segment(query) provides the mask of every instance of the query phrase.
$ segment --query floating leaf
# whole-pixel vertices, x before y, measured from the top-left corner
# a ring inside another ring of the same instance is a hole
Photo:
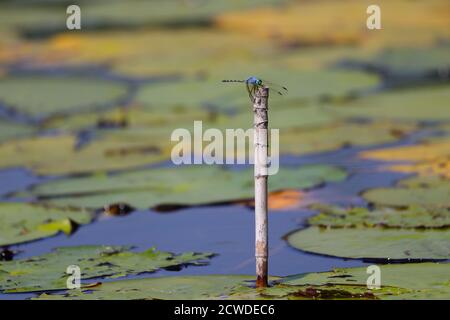
[[[132,0],[127,4],[117,0],[111,1],[107,4],[100,1],[94,2],[87,5],[86,10],[88,16],[107,24],[115,23],[121,26],[129,24],[134,25],[152,25],[183,24],[195,22],[199,20],[199,24],[219,13],[234,10],[243,10],[257,6],[271,5],[277,3],[277,1],[271,0],[264,0],[262,1],[254,0],[243,2],[238,1],[220,2],[196,2],[182,3],[175,1],[168,1],[160,0],[148,2],[144,2],[137,0]]]
[[[394,48],[382,50],[368,63],[373,67],[379,68],[380,70],[387,71],[400,75],[411,76],[415,74],[424,75],[428,72],[440,72],[440,71],[444,72],[450,68],[450,46],[444,44],[431,47],[423,47],[419,48],[411,47]]]
[[[382,149],[367,151],[361,153],[361,158],[366,158],[387,161],[412,161],[416,162],[423,161],[433,160],[436,158],[446,156],[450,154],[450,141],[444,141],[446,140],[433,143],[428,143],[410,146],[404,146]]]
[[[45,136],[16,140],[12,140],[0,145],[0,167],[5,168],[23,166],[28,168],[39,174],[46,175],[71,174],[123,169],[140,166],[161,161],[169,158],[169,147],[160,146],[166,142],[160,135],[151,135],[146,131],[147,136],[141,131],[123,133],[119,136],[111,135],[101,138],[77,149],[77,140],[73,135]],[[168,140],[170,135],[165,134]]]
[[[414,130],[416,126],[410,125],[404,125],[387,122],[361,124],[349,123],[338,123],[333,125],[306,130],[287,129],[280,132],[280,145],[281,153],[298,154],[303,154],[330,151],[344,147],[355,146],[365,146],[377,144],[393,142],[403,137]]]
[[[253,63],[256,57],[264,58],[276,52],[273,43],[250,38],[242,34],[222,32],[216,29],[206,28],[168,29],[132,30],[132,37],[129,31],[120,30],[106,31],[95,33],[62,33],[52,38],[47,42],[33,43],[15,50],[15,55],[27,55],[34,54],[31,64],[40,66],[45,65],[50,66],[63,64],[76,66],[90,64],[107,65],[118,74],[138,77],[152,77],[162,75],[183,75],[204,76],[220,66],[233,66],[232,63],[237,61]],[[148,46],[148,43],[159,44],[156,46]],[[209,45],[205,51],[205,44]],[[181,46],[185,50],[178,50]]]
[[[5,245],[25,242],[55,235],[61,231],[68,234],[72,233],[77,224],[88,224],[93,218],[92,213],[80,210],[48,207],[44,206],[24,203],[10,203],[4,202],[0,204],[0,246]]]
[[[165,299],[178,300],[183,299],[188,300],[225,299],[229,296],[231,291],[246,281],[252,280],[254,278],[249,276],[223,275],[201,276],[166,277],[106,282],[94,287],[80,290],[73,290],[69,291],[66,297],[62,295],[52,294],[51,295],[45,294],[40,295],[38,299],[72,299],[95,300],[120,299],[120,300]]]
[[[126,4],[121,1],[111,0],[106,3],[102,1],[90,1],[83,3],[83,30],[101,30],[122,28],[126,29],[144,27],[198,26],[203,26],[211,22],[212,17],[219,13],[234,10],[239,10],[277,3],[280,1],[264,0],[213,2],[196,1],[190,2],[169,1],[157,0],[151,1],[129,0]],[[69,2],[62,2],[52,1],[50,9],[44,4],[31,1],[20,1],[16,6],[9,4],[0,6],[1,12],[6,11],[0,16],[3,20],[2,27],[17,28],[29,36],[46,36],[65,31],[66,27],[63,18],[49,14],[59,10],[65,10]],[[36,16],[33,20],[32,12],[36,12]],[[22,7],[26,7],[20,15]]]
[[[334,115],[316,105],[310,106],[299,106],[294,104],[293,106],[282,108],[277,108],[277,110],[269,113],[270,128],[283,130],[284,129],[295,129],[297,128],[308,129],[332,124],[337,120]],[[226,118],[218,125],[228,128],[250,128],[253,124],[253,114],[249,112],[240,112],[238,115]]]
[[[426,230],[404,229],[366,228],[350,228],[328,229],[312,226],[312,227],[292,233],[287,236],[287,240],[290,245],[298,249],[308,252],[331,256],[358,259],[373,259],[388,260],[415,259],[419,260],[436,259],[450,259],[450,233],[446,230]]]
[[[367,16],[359,14],[367,11],[367,4],[356,0],[341,2],[330,1],[325,3],[309,2],[293,2],[286,6],[278,8],[258,8],[248,11],[226,13],[220,16],[216,20],[219,27],[245,34],[250,38],[254,37],[283,39],[303,46],[349,44],[359,44],[372,47],[373,46],[391,45],[400,46],[416,44],[428,44],[439,37],[448,38],[448,4],[444,1],[435,1],[424,3],[393,0],[378,2],[383,11],[383,24],[388,25],[390,32],[386,33],[382,32],[372,33],[365,28]],[[407,19],[398,17],[398,12],[402,12]],[[345,22],[341,19],[345,14]],[[407,36],[414,33],[414,37]]]
[[[442,183],[442,185],[431,188],[425,187],[406,188],[402,187],[388,188],[378,188],[365,191],[362,195],[366,200],[380,205],[395,206],[401,207],[410,205],[421,206],[432,208],[450,208],[450,183],[448,180],[446,183]]]
[[[438,86],[411,90],[403,90],[381,93],[354,100],[341,105],[335,105],[330,107],[330,111],[334,111],[336,114],[347,117],[359,118],[396,120],[415,121],[441,121],[450,120],[450,110],[448,107],[448,102],[450,98],[450,86]]]
[[[60,76],[24,75],[22,76],[10,76],[0,80],[0,101],[8,107],[30,117],[35,118],[57,114],[71,113],[83,111],[90,111],[100,107],[104,107],[123,99],[127,93],[127,87],[119,83],[100,79],[86,77]]]
[[[385,188],[378,188],[367,190],[362,194],[365,199],[376,204],[403,207],[412,205],[425,207],[431,210],[437,210],[450,207],[450,180],[442,177],[424,175],[426,176],[421,176],[400,180],[397,187]]]
[[[450,165],[450,140],[447,138],[443,138],[439,139],[434,139],[430,141],[426,141],[418,145],[410,146],[405,146],[362,152],[360,157],[388,161],[409,161],[416,162],[413,164],[401,164],[388,166],[390,170],[401,172],[414,172],[424,176],[431,175],[439,175],[450,178],[450,171],[448,168]]]
[[[70,204],[76,206],[99,208],[112,203],[125,203],[138,208],[147,208],[163,204],[195,205],[230,201],[253,198],[254,194],[253,169],[237,170],[224,170],[217,166],[204,166],[193,165],[183,167],[150,169],[105,176],[95,176],[83,178],[70,178],[39,185],[32,190],[33,194],[48,202],[62,204]],[[324,165],[310,165],[297,168],[282,168],[277,174],[270,177],[269,191],[275,191],[296,188],[296,189],[313,187],[329,181],[339,181],[345,179],[346,173],[342,170],[335,167]]]
[[[450,292],[448,285],[450,264],[424,263],[418,264],[380,265],[381,273],[381,287],[377,289],[367,289],[367,271],[366,267],[358,268],[337,269],[330,272],[301,274],[278,279],[268,288],[256,289],[250,285],[251,276],[221,275],[170,277],[153,278],[107,282],[78,290],[71,290],[64,294],[42,294],[36,299],[45,300],[73,299],[78,300],[111,300],[160,299],[175,300],[182,299],[187,300],[224,299],[291,299],[295,300],[304,299],[448,299]]]
[[[380,269],[381,283],[381,289],[367,290],[367,280],[369,275],[366,267],[338,269],[328,272],[303,274],[284,278],[281,283],[288,286],[312,287],[321,290],[332,290],[337,287],[351,292],[358,288],[372,294],[377,298],[382,299],[394,300],[403,299],[448,299],[450,296],[449,278],[450,272],[450,264],[446,263],[412,263],[408,264],[397,264],[377,265]]]
[[[156,271],[162,268],[177,266],[188,264],[200,265],[213,255],[209,253],[197,253],[189,252],[179,255],[158,251],[153,248],[143,252],[137,253],[130,252],[128,247],[94,246],[81,246],[77,247],[61,247],[51,253],[26,259],[0,262],[0,290],[8,292],[24,292],[63,289],[67,288],[66,283],[68,276],[65,271],[69,265],[77,265],[80,269],[83,280],[88,279],[102,277],[110,278]]]
[[[171,130],[178,128],[185,127],[195,121],[202,121],[205,123],[214,119],[215,113],[204,110],[180,109],[171,110],[167,109],[155,109],[148,107],[137,105],[133,105],[126,108],[101,112],[79,114],[68,117],[53,117],[44,123],[45,129],[54,129],[64,132],[75,132],[85,129],[125,129],[117,132],[128,132],[134,129],[148,129],[151,136],[151,130],[157,128],[166,129],[169,142]]]
[[[10,122],[11,121],[0,120],[0,143],[6,141],[10,139],[29,135],[35,132],[35,130],[33,127],[22,124],[18,124]]]
[[[401,187],[412,188],[426,188],[445,187],[449,183],[448,179],[447,179],[443,177],[433,175],[431,176],[425,175],[427,176],[416,176],[398,181],[397,185]]]
[[[316,226],[336,228],[359,227],[364,226],[368,227],[379,226],[398,228],[437,228],[450,227],[450,210],[437,208],[433,209],[429,209],[420,207],[408,207],[404,209],[398,209],[382,207],[371,210],[362,207],[346,208],[316,204],[310,207],[313,209],[319,211],[319,214],[308,219],[308,224]]]
[[[426,162],[409,165],[405,164],[406,165],[394,165],[389,167],[392,171],[411,173],[417,173],[424,176],[431,175],[438,175],[450,179],[450,155],[448,156],[434,159]]]

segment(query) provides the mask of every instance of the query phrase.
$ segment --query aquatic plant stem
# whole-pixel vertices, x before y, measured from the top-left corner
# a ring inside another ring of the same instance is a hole
[[[254,170],[255,192],[255,247],[256,269],[256,285],[258,288],[267,287],[268,273],[268,193],[267,189],[268,183],[268,105],[269,89],[265,87],[260,87],[254,91],[253,105],[254,117]]]

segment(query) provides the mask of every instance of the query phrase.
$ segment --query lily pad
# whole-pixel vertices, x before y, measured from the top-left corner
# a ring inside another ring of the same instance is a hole
[[[138,105],[128,106],[130,107],[101,112],[78,114],[67,117],[54,117],[50,119],[43,124],[46,129],[53,129],[62,132],[66,132],[75,133],[87,129],[124,129],[117,132],[128,131],[135,129],[148,129],[149,133],[148,135],[152,135],[150,131],[157,128],[164,128],[167,132],[167,137],[170,137],[170,130],[177,128],[185,127],[195,121],[202,121],[205,123],[215,118],[216,114],[205,110],[176,109],[174,110],[160,109],[156,110],[148,107]],[[97,133],[102,130],[96,130]]]
[[[367,16],[359,14],[367,11],[367,4],[359,1],[333,2],[320,3],[314,2],[303,3],[292,1],[289,5],[278,8],[258,8],[249,11],[225,13],[216,19],[219,27],[248,35],[248,37],[262,38],[275,37],[286,40],[303,47],[308,46],[354,44],[367,47],[380,47],[388,45],[397,46],[428,44],[440,37],[444,39],[448,38],[448,21],[446,13],[448,8],[444,1],[439,1],[424,3],[417,2],[413,3],[402,1],[382,1],[383,24],[388,25],[390,32],[367,33],[365,26]],[[404,13],[408,18],[399,19],[398,12]],[[342,14],[347,18],[345,24],[341,20]],[[413,33],[415,37],[407,37]],[[336,28],[337,23],[340,27]]]
[[[450,264],[424,263],[418,264],[381,265],[381,287],[377,289],[368,289],[366,283],[369,275],[365,267],[355,268],[337,269],[329,272],[300,274],[279,279],[273,278],[274,282],[271,287],[260,289],[251,288],[252,276],[228,275],[220,275],[168,277],[107,282],[90,286],[80,290],[71,290],[64,294],[42,294],[36,299],[43,300],[108,300],[112,299],[125,300],[147,299],[188,300],[223,299],[249,299],[253,300],[266,299],[384,299],[448,299],[450,292],[448,285]]]
[[[354,100],[341,105],[335,105],[330,107],[330,111],[334,111],[339,115],[352,118],[359,118],[396,120],[411,121],[446,121],[450,120],[450,111],[448,107],[448,102],[450,98],[450,86],[437,86],[410,90],[403,90],[381,93]]]
[[[239,61],[253,63],[256,57],[266,58],[275,52],[275,45],[269,40],[253,39],[237,33],[228,33],[212,28],[179,28],[175,29],[158,29],[134,30],[131,37],[129,31],[119,30],[109,32],[89,33],[62,33],[52,38],[46,43],[22,49],[21,51],[24,55],[33,49],[34,57],[34,64],[60,64],[76,66],[90,64],[108,65],[112,70],[119,74],[140,78],[159,76],[187,75],[201,78],[208,75],[212,71],[219,67],[223,68],[233,66],[233,62]],[[158,44],[157,46],[147,46],[148,42]],[[47,55],[52,55],[52,60],[46,59]],[[207,42],[208,50],[204,49]],[[204,90],[201,94],[208,94]],[[181,46],[184,50],[179,50]]]
[[[377,150],[369,151],[361,153],[361,157],[366,158],[388,161],[409,161],[414,163],[412,163],[389,165],[389,170],[401,172],[408,172],[417,173],[422,176],[432,176],[437,175],[450,178],[450,140],[446,137],[442,137],[435,139],[427,140],[417,145],[411,146],[404,146]]]
[[[79,224],[88,224],[93,218],[93,213],[77,209],[61,208],[49,207],[38,205],[23,203],[10,203],[4,202],[0,204],[0,246],[30,241],[46,237],[52,236],[60,232],[71,234]]]
[[[418,144],[418,145],[394,147],[362,152],[360,157],[365,158],[387,161],[407,161],[416,162],[432,160],[449,155],[450,155],[450,141],[444,140],[440,140],[435,142]]]
[[[441,208],[429,209],[421,207],[408,207],[404,209],[397,209],[386,207],[382,207],[371,210],[363,207],[345,208],[317,204],[310,207],[320,213],[308,219],[308,223],[315,226],[337,228],[359,227],[363,226],[368,227],[380,226],[392,228],[439,228],[450,227],[450,210]]]
[[[340,122],[332,125],[309,129],[307,130],[290,128],[280,132],[280,148],[282,154],[304,154],[322,152],[335,150],[344,147],[368,146],[369,145],[393,142],[398,140],[415,130],[416,126],[405,124],[397,124],[390,122],[380,122],[361,124]]]
[[[421,74],[425,75],[426,72],[439,71],[444,72],[450,68],[450,46],[445,44],[431,47],[423,47],[421,48],[407,47],[386,49],[377,54],[370,62],[370,64],[383,70],[388,70],[393,73],[406,75]]]
[[[229,1],[231,2],[201,2],[181,3],[174,1],[168,1],[160,0],[148,2],[144,2],[137,0],[132,0],[127,4],[120,1],[117,0],[106,3],[99,1],[93,2],[86,6],[86,12],[92,19],[101,21],[107,24],[116,23],[122,26],[126,24],[154,25],[179,24],[198,21],[202,22],[206,19],[210,19],[215,15],[222,12],[248,9],[257,6],[271,5],[277,3],[277,1],[271,0],[264,0],[262,1],[254,0],[243,2]]]
[[[430,175],[424,175],[401,180],[398,182],[398,186],[387,188],[376,188],[365,191],[362,195],[366,200],[376,204],[403,207],[412,205],[425,207],[429,209],[450,208],[450,180],[442,176]]]
[[[80,246],[78,247],[66,247],[58,248],[53,252],[45,255],[19,260],[0,262],[0,290],[7,292],[25,292],[49,290],[66,289],[67,276],[66,272],[67,266],[74,265],[79,266],[83,280],[100,277],[115,278],[130,275],[134,275],[146,272],[154,272],[163,268],[188,264],[199,265],[205,264],[206,260],[211,257],[212,253],[199,253],[187,252],[180,255],[175,255],[171,253],[158,251],[153,248],[143,252],[137,253],[129,251],[130,247],[92,246]]]
[[[127,87],[120,83],[99,79],[86,77],[29,75],[11,76],[6,78],[0,79],[0,101],[8,107],[20,113],[33,118],[40,118],[56,114],[72,113],[83,111],[90,111],[116,103],[125,97],[127,93]]]
[[[116,170],[136,167],[169,159],[170,155],[169,146],[165,147],[161,146],[166,141],[159,135],[147,136],[141,132],[124,133],[119,136],[109,135],[98,139],[81,147],[77,147],[77,138],[72,135],[44,136],[8,141],[0,146],[0,168],[6,168],[24,166],[41,175],[75,174],[99,171]],[[164,135],[169,139],[170,135]]]
[[[125,29],[143,27],[157,27],[186,26],[202,26],[212,22],[212,18],[219,13],[234,10],[241,10],[254,7],[279,3],[279,1],[269,0],[258,1],[254,0],[243,2],[238,1],[216,2],[185,2],[157,0],[153,1],[130,0],[127,4],[117,0],[111,0],[107,2],[101,1],[83,1],[82,8],[84,17],[83,22],[83,30],[99,30],[123,28]],[[64,17],[53,17],[49,15],[51,19],[45,20],[46,16],[50,13],[58,12],[65,9],[70,2],[65,1],[48,1],[40,6],[35,1],[21,1],[16,5],[9,3],[5,6],[0,6],[1,11],[6,10],[5,15],[6,20],[2,25],[17,28],[31,36],[46,36],[65,31]],[[19,9],[23,8],[25,3],[27,9],[23,15],[18,14]],[[33,20],[31,15],[32,11],[37,11],[37,18]]]
[[[443,187],[449,183],[448,179],[444,177],[435,175],[418,175],[420,176],[416,176],[398,181],[397,185],[401,187],[412,188],[428,188]]]
[[[424,187],[407,188],[403,187],[385,188],[378,188],[365,191],[362,195],[366,200],[379,205],[397,206],[401,207],[410,205],[421,206],[432,208],[450,208],[450,182],[448,181],[440,185],[432,188]]]
[[[402,164],[389,166],[389,169],[395,171],[399,172],[412,173],[417,173],[422,176],[426,176],[435,175],[445,177],[450,180],[450,156],[446,156],[444,157],[439,157],[429,161],[412,164]]]
[[[96,176],[81,178],[70,178],[39,185],[32,190],[32,194],[46,202],[94,208],[100,208],[113,203],[125,203],[138,208],[147,208],[163,204],[196,205],[229,201],[252,198],[254,194],[253,169],[237,170],[225,170],[218,166],[206,166],[192,165],[184,167],[149,169],[110,175]],[[346,173],[338,168],[325,165],[310,165],[297,168],[282,168],[277,174],[270,177],[269,190],[274,191],[297,188],[297,189],[314,187],[326,182],[339,181],[346,178]]]
[[[10,122],[4,120],[0,120],[0,143],[6,141],[10,139],[16,138],[29,135],[34,133],[36,131],[33,127],[23,124],[18,124]]]
[[[287,240],[290,245],[298,249],[308,252],[324,255],[355,259],[378,260],[388,261],[389,260],[411,260],[450,259],[450,232],[447,230],[429,230],[377,228],[350,228],[328,229],[313,226],[306,229],[294,232],[287,236]]]
[[[318,105],[300,106],[297,104],[293,104],[292,106],[281,108],[279,108],[277,104],[277,110],[269,113],[270,128],[275,129],[280,129],[282,134],[285,129],[308,129],[320,127],[332,124],[337,121],[337,117],[323,109]],[[222,122],[217,124],[218,126],[226,128],[250,128],[253,124],[253,113],[249,112],[242,112],[237,115],[225,118]]]
[[[93,300],[102,300],[115,299],[128,300],[157,299],[188,300],[226,299],[233,289],[240,286],[247,281],[253,280],[254,277],[242,275],[243,276],[231,275],[212,275],[208,276],[195,276],[173,277],[166,277],[106,282],[96,286],[79,290],[70,290],[67,295],[51,294],[43,294],[38,297],[43,300],[52,299],[70,299]]]
[[[351,292],[359,287],[359,289],[372,294],[375,298],[391,300],[408,299],[448,299],[450,296],[449,280],[450,268],[450,264],[446,263],[412,263],[408,264],[397,264],[377,265],[380,269],[381,283],[381,289],[367,290],[367,280],[370,275],[365,267],[355,268],[336,269],[330,272],[303,274],[284,278],[281,283],[288,286],[296,286],[311,287],[320,290],[332,290],[337,287]]]

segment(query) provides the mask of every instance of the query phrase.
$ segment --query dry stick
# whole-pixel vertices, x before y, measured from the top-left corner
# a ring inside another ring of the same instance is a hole
[[[267,175],[268,163],[268,103],[269,89],[264,87],[256,89],[253,102],[254,118],[254,143],[255,151],[254,155],[255,159],[254,164],[255,192],[255,245],[256,273],[257,277],[256,284],[257,287],[267,287],[268,273],[268,217],[267,202],[268,196],[267,187],[268,173]]]

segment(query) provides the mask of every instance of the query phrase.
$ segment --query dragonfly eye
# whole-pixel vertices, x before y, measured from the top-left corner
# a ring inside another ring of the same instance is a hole
[[[262,80],[258,80],[257,83],[257,85],[262,85]]]

